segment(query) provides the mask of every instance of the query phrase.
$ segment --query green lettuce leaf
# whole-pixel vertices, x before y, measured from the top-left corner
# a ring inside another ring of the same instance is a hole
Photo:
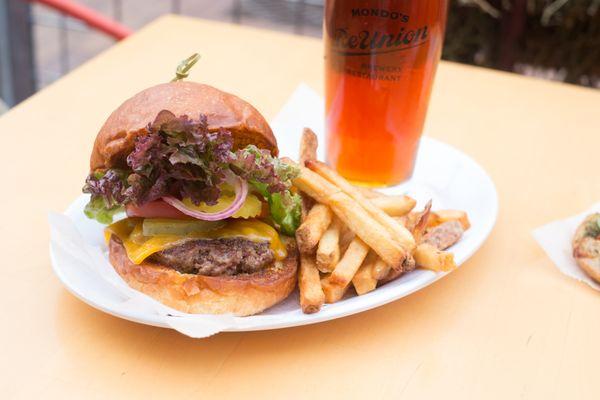
[[[298,194],[294,194],[287,190],[284,192],[277,192],[271,193],[268,189],[268,184],[250,180],[250,184],[265,198],[269,205],[272,220],[277,226],[280,231],[286,235],[293,236],[301,222],[301,198]]]
[[[107,206],[105,200],[101,197],[92,197],[84,209],[84,213],[89,219],[94,219],[103,224],[108,224],[112,223],[114,215],[124,210],[123,206],[115,205],[111,207]]]

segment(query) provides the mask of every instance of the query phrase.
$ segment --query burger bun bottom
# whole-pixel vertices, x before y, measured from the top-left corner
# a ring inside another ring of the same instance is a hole
[[[184,274],[166,266],[146,261],[138,265],[129,259],[121,242],[113,236],[109,242],[109,260],[118,274],[126,281],[129,286],[145,294],[170,307],[185,313],[200,314],[232,314],[238,316],[246,316],[259,313],[287,298],[296,286],[297,258],[297,251],[293,240],[287,241],[288,255],[286,259],[274,263],[270,266],[256,273],[227,276],[210,276],[190,274]]]

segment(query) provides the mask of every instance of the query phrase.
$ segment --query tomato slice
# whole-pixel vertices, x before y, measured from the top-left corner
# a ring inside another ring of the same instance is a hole
[[[190,217],[165,202],[160,200],[147,203],[139,207],[132,205],[126,205],[126,213],[128,217],[157,218],[187,219],[191,219]]]

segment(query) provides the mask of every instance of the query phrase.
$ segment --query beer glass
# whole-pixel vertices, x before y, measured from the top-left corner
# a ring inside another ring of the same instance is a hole
[[[324,23],[327,154],[328,162],[342,175],[355,183],[370,186],[390,186],[404,182],[411,177],[425,118],[433,80],[442,49],[447,9],[447,0],[326,0]]]

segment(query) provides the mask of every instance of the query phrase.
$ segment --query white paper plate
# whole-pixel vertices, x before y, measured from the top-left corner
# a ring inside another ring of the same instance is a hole
[[[425,136],[421,144],[413,181],[410,185],[408,194],[416,198],[421,206],[429,199],[433,199],[433,209],[451,208],[467,211],[472,225],[459,242],[451,248],[457,265],[464,263],[483,243],[490,233],[496,220],[498,204],[496,191],[493,182],[483,169],[472,159],[453,147]],[[350,295],[340,302],[323,306],[320,312],[310,315],[303,314],[300,310],[297,291],[278,305],[259,315],[248,317],[233,317],[231,324],[215,331],[240,331],[282,328],[315,323],[358,313],[399,299],[427,286],[446,275],[425,270],[415,270],[363,296]],[[71,292],[83,301],[100,310],[125,319],[154,326],[175,327],[147,303],[128,301],[127,294],[89,269],[81,266],[86,262],[69,256],[52,242],[50,250],[51,261],[56,275]],[[297,90],[273,125],[280,141],[281,154],[292,156],[292,149],[296,149],[300,133],[291,117],[285,115],[303,105],[303,114],[312,116],[317,133],[321,131],[320,122],[315,115],[320,108],[319,99],[310,99],[315,94],[302,87]],[[103,226],[86,218],[82,211],[88,196],[81,196],[71,204],[65,213],[71,220],[82,238],[79,246],[104,246],[103,235]],[[403,193],[406,188],[387,189],[391,193]],[[281,134],[284,129],[294,133]]]

